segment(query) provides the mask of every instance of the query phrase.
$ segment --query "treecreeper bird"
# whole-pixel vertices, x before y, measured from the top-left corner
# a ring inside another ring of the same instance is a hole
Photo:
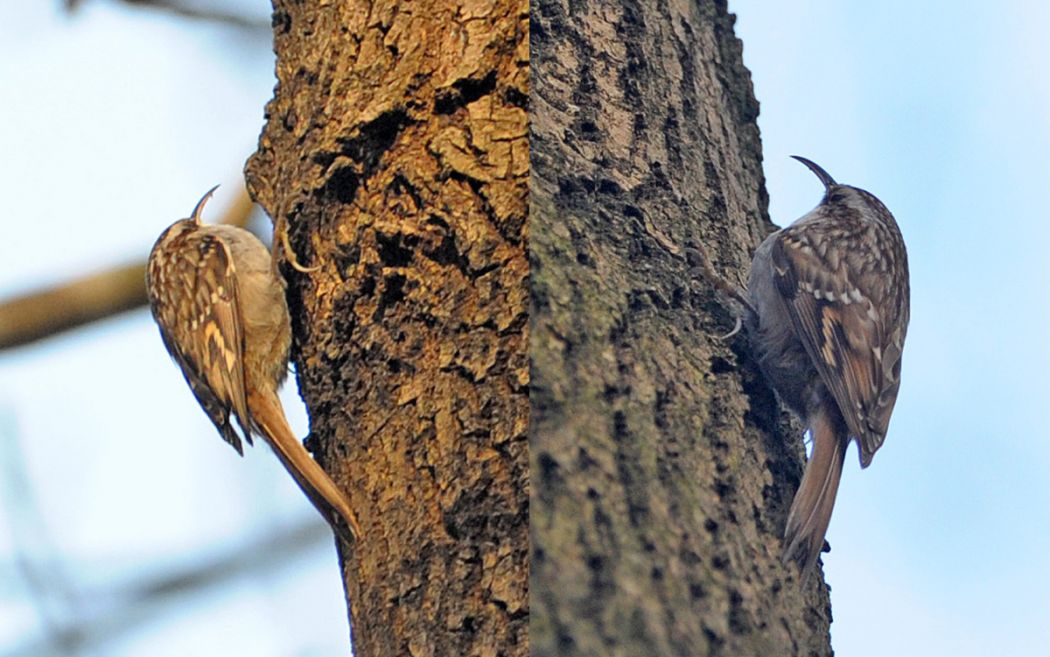
[[[300,443],[288,423],[276,392],[287,375],[291,341],[291,329],[283,279],[275,270],[269,250],[251,232],[235,226],[201,224],[201,212],[216,188],[210,189],[198,203],[189,218],[174,223],[162,233],[150,252],[146,280],[151,309],[168,352],[178,365],[197,400],[224,439],[243,457],[242,442],[233,424],[234,418],[249,445],[254,433],[263,437],[311,502],[344,541],[353,542],[361,531],[348,499]]]
[[[849,442],[857,441],[861,468],[866,468],[884,441],[900,384],[901,359],[909,318],[909,279],[906,249],[896,221],[884,204],[867,191],[838,183],[813,161],[797,156],[826,186],[822,203],[789,226],[771,234],[760,244],[753,258],[746,295],[722,281],[718,285],[744,303],[748,310],[745,323],[757,363],[784,403],[803,420],[811,435],[813,449],[789,512],[785,530],[783,560],[798,562],[803,582],[810,576],[824,543]],[[704,266],[709,276],[714,272],[704,255]]]

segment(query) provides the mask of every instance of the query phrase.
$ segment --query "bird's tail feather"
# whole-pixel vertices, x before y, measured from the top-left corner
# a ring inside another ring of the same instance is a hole
[[[785,531],[783,562],[796,561],[801,568],[802,582],[808,581],[824,543],[824,537],[830,521],[843,466],[848,439],[848,435],[841,423],[821,409],[816,413],[811,426],[813,445],[812,454],[806,466],[801,483],[790,508]]]
[[[307,497],[345,542],[352,543],[361,535],[360,526],[346,496],[307,451],[290,428],[279,400],[275,395],[251,391],[249,395],[249,405],[253,418],[277,456]]]

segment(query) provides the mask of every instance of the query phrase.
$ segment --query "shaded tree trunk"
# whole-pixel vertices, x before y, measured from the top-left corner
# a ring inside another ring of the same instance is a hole
[[[743,279],[753,249],[770,230],[757,125],[758,106],[724,0],[683,3],[539,0],[533,3],[531,139],[532,394],[531,461],[535,478],[531,510],[533,612],[530,635],[535,656],[612,655],[829,655],[830,610],[826,587],[818,577],[802,588],[795,568],[780,564],[781,536],[790,500],[801,476],[803,453],[800,428],[789,421],[749,356],[746,336],[717,340],[734,326],[732,309],[689,269],[688,248],[702,244],[729,278]]]
[[[528,578],[527,362],[528,4],[523,0],[477,3],[446,0],[309,3],[275,0],[274,24],[278,82],[259,144],[245,171],[251,193],[275,220],[278,238],[285,225],[300,263],[320,269],[300,274],[281,258],[298,345],[295,361],[313,432],[307,446],[350,497],[364,531],[362,541],[340,554],[357,656],[523,655],[527,654]]]

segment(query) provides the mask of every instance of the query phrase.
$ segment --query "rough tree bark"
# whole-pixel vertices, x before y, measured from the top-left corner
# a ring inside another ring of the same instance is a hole
[[[275,0],[273,19],[278,82],[258,149],[245,168],[251,194],[275,220],[277,234],[286,227],[299,262],[320,269],[304,274],[290,268],[279,248],[298,344],[294,360],[313,429],[307,445],[349,495],[364,530],[363,540],[340,554],[357,656],[525,655],[527,651],[528,581],[528,364],[527,360],[528,6],[524,0],[345,1],[322,3]]]
[[[757,125],[758,107],[725,0],[662,3],[615,0],[538,0],[532,4],[531,350],[532,370],[531,462],[534,474],[531,514],[533,614],[530,634],[534,656],[829,655],[830,610],[826,588],[818,577],[803,589],[793,568],[780,565],[781,535],[791,497],[801,476],[803,451],[800,430],[787,419],[749,356],[746,336],[717,340],[734,326],[731,309],[690,271],[689,246],[703,245],[721,270],[742,281],[754,247],[770,231]]]

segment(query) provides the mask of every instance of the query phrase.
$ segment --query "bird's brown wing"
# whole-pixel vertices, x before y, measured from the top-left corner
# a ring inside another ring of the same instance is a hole
[[[903,335],[896,340],[887,326],[899,322],[879,314],[886,289],[863,284],[866,278],[864,271],[851,271],[850,262],[856,260],[856,252],[849,255],[811,243],[806,233],[788,228],[783,231],[773,248],[774,277],[778,290],[785,300],[794,327],[823,381],[834,397],[852,436],[859,440],[862,466],[866,467],[884,439],[899,384],[900,347],[903,343]]]
[[[154,302],[154,313],[167,313],[160,326],[180,326],[189,328],[189,339],[180,340],[162,329],[162,337],[169,352],[180,367],[194,394],[223,437],[239,453],[243,453],[240,439],[228,420],[231,410],[235,414],[247,441],[251,444],[250,419],[247,406],[243,365],[244,340],[238,316],[239,311],[233,259],[228,247],[221,239],[197,231],[186,236],[187,243],[166,273],[166,285],[173,286],[167,298],[179,300],[174,304],[161,307]]]

